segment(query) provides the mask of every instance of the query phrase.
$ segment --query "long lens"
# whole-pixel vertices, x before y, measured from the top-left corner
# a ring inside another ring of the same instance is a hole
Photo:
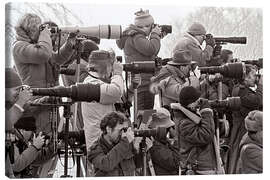
[[[216,100],[208,101],[211,107],[214,108],[226,108],[232,110],[239,110],[241,106],[241,101],[240,97],[229,97],[225,100]]]
[[[62,68],[60,68],[60,73],[59,71],[60,74],[69,75],[75,75],[76,71],[76,69]]]
[[[159,127],[155,129],[139,130],[134,130],[134,133],[135,137],[153,137],[158,139],[162,139],[166,138],[167,133],[167,129],[164,127]]]
[[[166,32],[167,34],[172,33],[172,26],[170,25],[160,25],[161,29],[162,32]]]
[[[262,68],[263,68],[263,58],[259,58],[258,60],[245,60],[241,62],[244,62],[246,64],[256,65],[257,67]]]
[[[123,70],[129,72],[131,72],[135,74],[144,73],[150,73],[150,74],[155,72],[156,68],[156,65],[154,61],[136,61],[138,62],[126,63],[128,64],[123,64]]]
[[[240,44],[246,44],[247,40],[247,38],[245,37],[214,37],[215,41],[215,42],[220,43],[225,43]]]
[[[49,96],[62,97],[66,97],[70,98],[74,101],[84,101],[88,102],[95,101],[99,102],[100,100],[100,85],[86,84],[78,83],[78,84],[67,87],[60,86],[51,88],[33,88],[31,89],[33,93],[34,96]]]
[[[240,62],[241,63],[228,63],[224,65],[220,66],[201,67],[199,67],[200,72],[203,74],[212,74],[219,73],[226,77],[231,78],[242,79],[244,76],[245,72],[245,68],[244,64]]]
[[[58,29],[63,33],[76,32],[76,30],[80,34],[106,39],[119,39],[122,35],[122,30],[121,25],[99,25],[99,26],[81,27],[62,27]]]

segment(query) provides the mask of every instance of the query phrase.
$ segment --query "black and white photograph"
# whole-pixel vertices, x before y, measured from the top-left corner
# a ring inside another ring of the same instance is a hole
[[[268,32],[264,31],[265,9],[262,3],[252,7],[244,4],[201,4],[163,2],[159,3],[135,2],[120,1],[99,3],[94,1],[55,1],[41,2],[13,1],[5,2],[5,48],[5,66],[5,129],[5,147],[1,156],[5,155],[2,171],[7,178],[62,178],[130,176],[185,176],[192,175],[196,178],[202,178],[196,175],[218,175],[265,174],[263,162],[268,162],[263,158],[267,151],[263,151],[263,68],[264,59],[263,43]]]

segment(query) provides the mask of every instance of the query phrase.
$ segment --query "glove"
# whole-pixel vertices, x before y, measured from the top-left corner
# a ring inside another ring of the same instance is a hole
[[[206,40],[205,38],[206,44],[207,45],[208,45],[212,47],[213,49],[215,46],[215,40],[211,34],[206,34]]]
[[[200,110],[207,108],[210,108],[210,105],[207,99],[201,98],[200,98],[199,102],[200,106]]]
[[[117,61],[115,61],[113,65],[113,75],[118,75],[122,76],[123,69],[123,65],[119,62]]]
[[[151,33],[154,33],[158,35],[159,36],[161,36],[161,28],[159,26],[155,26],[152,30]]]

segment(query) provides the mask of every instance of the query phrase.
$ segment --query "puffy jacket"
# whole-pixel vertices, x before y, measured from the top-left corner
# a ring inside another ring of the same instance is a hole
[[[111,145],[104,139],[102,134],[102,136],[89,148],[87,155],[88,153],[88,159],[93,165],[95,169],[95,176],[134,176],[135,174],[135,167],[133,151],[133,146],[131,142],[130,144],[126,138],[121,139],[118,144],[114,145],[116,146]]]
[[[192,60],[197,62],[198,64],[198,66],[205,66],[207,61],[210,61],[210,59],[213,53],[213,49],[211,46],[207,45],[203,51],[200,46],[194,37],[187,33],[185,33],[179,40],[175,47],[174,46],[173,52],[174,52],[180,49],[189,49],[192,55]]]
[[[151,158],[152,160],[156,175],[178,175],[179,173],[179,163],[180,165],[179,156],[179,149],[171,145],[167,142],[161,142],[156,140],[153,142],[153,146],[150,149]]]

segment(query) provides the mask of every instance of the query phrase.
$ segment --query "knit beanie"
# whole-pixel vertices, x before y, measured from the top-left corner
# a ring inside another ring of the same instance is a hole
[[[22,84],[22,83],[18,74],[17,74],[13,68],[5,68],[5,88],[11,88],[19,86],[23,85]]]
[[[204,26],[202,24],[198,23],[194,23],[189,27],[187,32],[190,33],[190,34],[195,36],[196,35],[204,35],[206,34],[206,30]]]
[[[248,131],[255,132],[262,131],[263,121],[263,112],[261,111],[256,110],[249,112],[249,113],[245,119],[245,126],[247,130]]]
[[[142,27],[153,24],[154,22],[154,21],[153,17],[149,14],[149,10],[142,10],[142,9],[134,14],[136,15],[134,23],[137,27],[138,26]]]
[[[186,107],[188,105],[196,101],[201,95],[200,91],[195,88],[192,86],[185,86],[187,87],[183,87],[180,93],[179,97],[179,101],[181,105]]]

